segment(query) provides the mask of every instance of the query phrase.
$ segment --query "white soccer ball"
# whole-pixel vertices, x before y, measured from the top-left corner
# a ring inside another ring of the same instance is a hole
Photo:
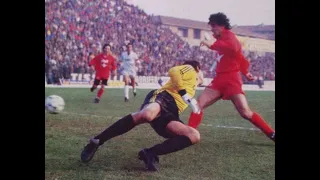
[[[45,106],[46,110],[50,113],[57,114],[64,110],[65,104],[64,99],[62,97],[55,95],[51,95],[47,97],[45,101]]]

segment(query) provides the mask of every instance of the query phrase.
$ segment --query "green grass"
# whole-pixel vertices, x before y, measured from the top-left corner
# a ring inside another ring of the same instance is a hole
[[[123,89],[107,89],[99,105],[92,103],[95,93],[90,93],[88,89],[78,88],[45,88],[45,96],[55,94],[65,98],[66,106],[64,112],[56,115],[45,113],[46,142],[45,147],[45,179],[62,180],[105,180],[113,179],[130,180],[134,179],[151,180],[166,180],[170,179],[177,180],[266,180],[275,179],[275,145],[262,132],[243,129],[229,129],[215,127],[219,125],[244,127],[249,128],[255,127],[241,118],[230,101],[220,101],[208,108],[205,112],[203,123],[199,128],[201,135],[201,142],[181,151],[160,157],[159,172],[145,172],[143,163],[136,158],[140,149],[162,142],[163,138],[158,136],[148,124],[144,124],[135,128],[126,134],[112,139],[104,144],[98,151],[90,163],[84,164],[80,162],[80,153],[84,145],[88,142],[88,138],[95,135],[121,117],[138,110],[149,90],[138,90],[139,95],[128,103],[123,102]],[[271,126],[275,128],[275,92],[255,92],[246,92],[250,107],[261,114]],[[182,114],[181,119],[186,122],[190,112],[190,108]]]

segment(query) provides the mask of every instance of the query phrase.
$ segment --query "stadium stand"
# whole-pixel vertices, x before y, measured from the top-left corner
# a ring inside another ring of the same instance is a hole
[[[169,29],[160,26],[156,21],[155,16],[146,14],[143,10],[135,6],[128,4],[122,0],[102,0],[98,1],[90,0],[45,0],[45,73],[49,82],[56,82],[60,78],[69,79],[71,73],[94,73],[88,66],[88,56],[94,46],[100,49],[106,41],[111,44],[113,52],[119,57],[120,53],[124,50],[126,42],[133,42],[135,52],[140,56],[140,60],[138,64],[138,75],[143,76],[165,76],[169,68],[180,63],[184,60],[195,59],[201,62],[204,77],[214,77],[214,73],[209,70],[213,63],[215,55],[213,51],[204,51],[199,49],[199,47],[192,47]],[[267,53],[261,54],[254,52],[244,52],[251,63],[251,72],[257,76],[262,74],[265,80],[275,80],[275,53]],[[270,27],[253,29],[248,26],[242,29],[235,27],[235,33],[256,34],[260,32],[267,32],[265,36],[272,38]]]

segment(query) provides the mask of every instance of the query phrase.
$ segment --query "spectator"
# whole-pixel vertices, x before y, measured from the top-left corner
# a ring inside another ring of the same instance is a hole
[[[86,65],[88,62],[90,53],[96,54],[101,48],[101,44],[112,42],[112,49],[118,58],[128,42],[134,43],[136,53],[142,56],[138,68],[139,75],[156,76],[165,76],[169,68],[178,64],[185,60],[197,59],[202,65],[202,70],[205,77],[214,78],[214,71],[210,71],[210,68],[214,62],[215,52],[202,50],[197,47],[191,47],[176,34],[172,32],[169,28],[164,28],[157,24],[153,16],[147,14],[142,10],[135,6],[128,4],[122,0],[102,0],[98,1],[86,0],[65,0],[63,1],[45,0],[45,42],[46,60],[50,59],[52,63],[46,64],[45,72],[49,77],[49,72],[54,66],[53,59],[59,67],[55,70],[60,72],[61,76],[66,79],[70,78],[70,73],[92,73],[90,69]],[[244,53],[251,63],[250,70],[252,74],[263,74],[265,80],[272,80],[275,76],[275,57],[274,53],[266,53],[262,56],[258,56],[256,52],[245,52]]]

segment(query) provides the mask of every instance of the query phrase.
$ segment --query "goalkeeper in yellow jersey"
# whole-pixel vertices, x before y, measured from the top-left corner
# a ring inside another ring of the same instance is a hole
[[[107,128],[95,137],[90,139],[89,143],[85,146],[81,154],[81,160],[84,162],[89,162],[93,157],[99,147],[112,138],[123,134],[129,131],[139,124],[149,123],[156,132],[161,136],[167,139],[163,143],[152,146],[154,147],[142,149],[138,154],[139,159],[144,162],[147,170],[153,171],[157,171],[156,165],[159,161],[158,156],[178,151],[197,143],[200,141],[200,135],[197,130],[184,124],[179,118],[179,114],[183,112],[189,105],[194,113],[200,113],[200,110],[196,100],[193,97],[195,93],[197,85],[197,74],[200,69],[200,64],[196,61],[186,61],[183,65],[172,67],[169,71],[170,80],[162,87],[157,90],[153,90],[148,93],[142,106],[140,111],[130,114],[122,118]]]

